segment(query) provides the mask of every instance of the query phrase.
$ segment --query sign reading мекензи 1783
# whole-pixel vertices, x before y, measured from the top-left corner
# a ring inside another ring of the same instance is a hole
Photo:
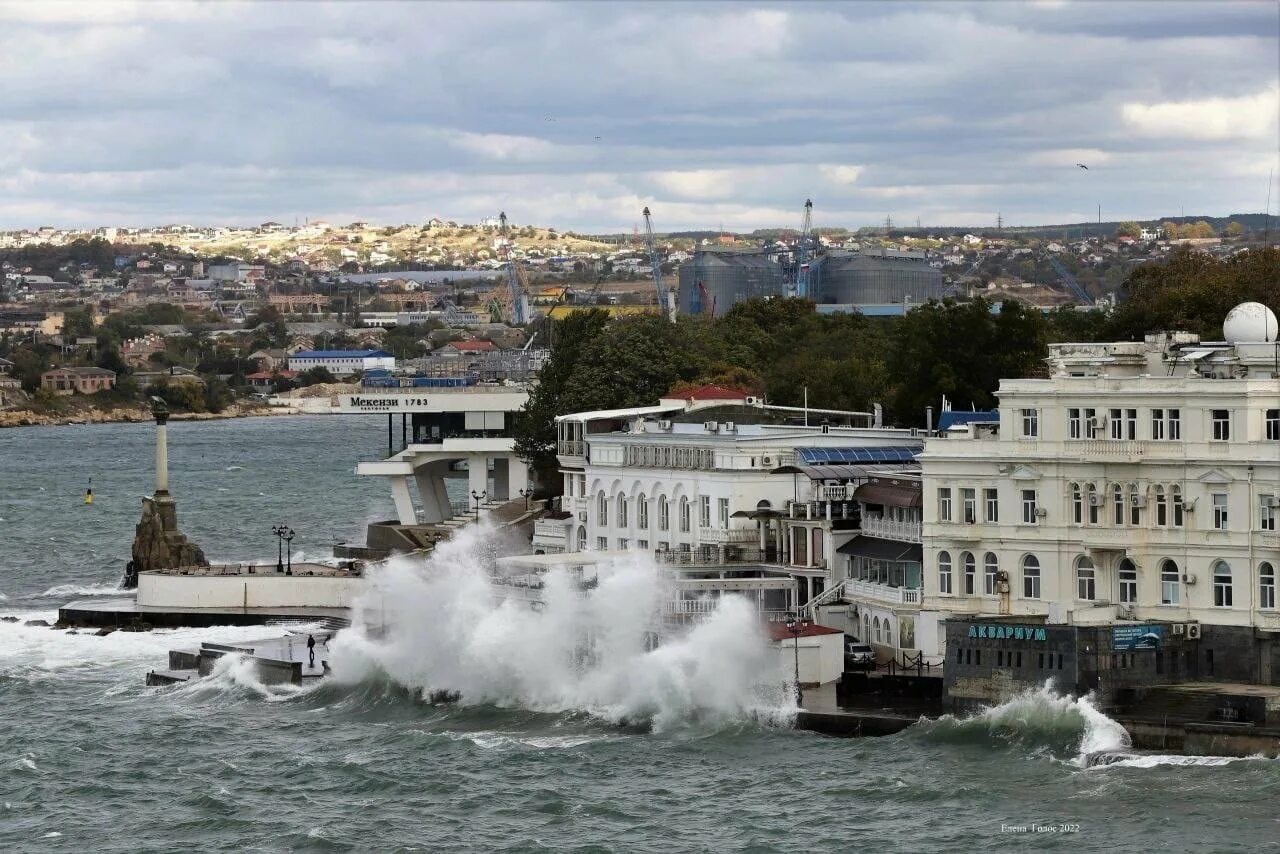
[[[403,411],[424,408],[429,404],[426,395],[414,396],[395,394],[389,395],[344,395],[339,398],[339,408],[346,411],[371,412]]]
[[[1112,650],[1119,651],[1141,649],[1154,649],[1159,647],[1163,642],[1165,635],[1165,626],[1158,624],[1140,624],[1136,625],[1116,626],[1112,628]]]
[[[1042,627],[1005,625],[969,625],[967,634],[968,638],[989,639],[1007,639],[1045,642],[1047,636],[1046,629]]]

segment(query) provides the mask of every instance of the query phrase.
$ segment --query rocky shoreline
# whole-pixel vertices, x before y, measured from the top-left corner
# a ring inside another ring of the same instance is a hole
[[[0,410],[0,428],[28,426],[57,426],[108,423],[145,423],[153,420],[150,410],[146,406],[139,405],[135,407],[117,407],[109,409],[92,408],[64,413],[40,412],[28,409]],[[298,414],[291,409],[259,406],[242,406],[234,404],[220,412],[186,413],[173,413],[170,420],[179,421],[196,421]]]

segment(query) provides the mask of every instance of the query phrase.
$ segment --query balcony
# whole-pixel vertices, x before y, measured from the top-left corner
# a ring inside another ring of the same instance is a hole
[[[1147,453],[1147,442],[1138,440],[1120,440],[1092,439],[1078,442],[1072,442],[1068,444],[1067,450],[1077,449],[1085,459],[1100,459],[1138,461]]]
[[[690,551],[676,550],[657,551],[653,553],[654,562],[661,565],[684,566],[721,566],[733,564],[753,565],[766,564],[776,564],[779,558],[776,549],[761,550],[756,545],[727,545],[722,559],[717,549],[709,547],[696,548]]]
[[[874,582],[850,579],[845,582],[843,588],[845,598],[851,598],[870,599],[892,605],[902,605],[919,607],[922,595],[922,590],[918,588],[895,587]]]
[[[759,541],[759,531],[757,527],[745,528],[729,528],[699,527],[698,532],[699,543],[706,545],[755,544]]]
[[[855,520],[859,512],[855,503],[850,502],[822,500],[824,501],[795,501],[789,502],[789,518],[794,520],[833,521]]]
[[[852,500],[854,491],[856,488],[853,484],[846,485],[820,486],[818,494],[818,498],[823,501],[847,501]]]
[[[904,542],[922,543],[922,523],[918,521],[902,521],[876,517],[864,516],[861,521],[860,530],[865,535],[882,539]]]

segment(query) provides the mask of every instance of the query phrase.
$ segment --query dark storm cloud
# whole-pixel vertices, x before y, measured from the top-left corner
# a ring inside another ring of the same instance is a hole
[[[377,3],[325,4],[20,4],[0,7],[0,227],[361,217],[389,222],[443,216],[473,220],[505,208],[517,219],[584,229],[629,229],[647,203],[663,228],[772,226],[798,220],[801,200],[813,196],[819,223],[855,226],[893,217],[934,223],[1029,222],[1092,218],[1097,203],[1111,216],[1154,217],[1179,209],[1212,214],[1261,209],[1277,146],[1277,6],[1268,3],[608,4]]]

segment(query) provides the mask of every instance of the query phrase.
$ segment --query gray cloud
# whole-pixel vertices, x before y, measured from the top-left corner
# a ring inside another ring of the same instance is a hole
[[[661,229],[769,226],[798,221],[801,202],[812,196],[819,224],[858,226],[893,217],[942,224],[1054,221],[1092,218],[1098,203],[1109,218],[1261,210],[1280,139],[1280,12],[1270,3],[601,4],[361,3],[158,4],[101,2],[0,5],[0,226],[366,218],[378,221],[420,220],[435,215],[472,220],[504,208],[515,219],[582,229],[630,229],[647,203]]]

